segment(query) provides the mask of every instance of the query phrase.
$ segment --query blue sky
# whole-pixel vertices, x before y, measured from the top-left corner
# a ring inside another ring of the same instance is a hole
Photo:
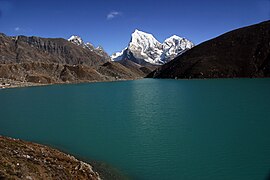
[[[81,36],[85,41],[89,41],[96,46],[101,45],[110,54],[123,49],[129,42],[131,33],[136,29],[142,30],[153,34],[159,41],[163,41],[168,37],[175,34],[189,39],[197,44],[222,34],[230,30],[270,19],[270,0],[184,0],[102,0],[77,0],[75,1],[63,0],[0,0],[0,31],[8,35],[20,35],[48,37],[59,37],[68,38],[73,34]]]

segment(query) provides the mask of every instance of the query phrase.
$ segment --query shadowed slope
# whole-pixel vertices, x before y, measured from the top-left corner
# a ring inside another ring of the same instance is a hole
[[[195,47],[168,63],[148,75],[148,77],[161,78],[223,78],[246,77],[270,77],[270,20],[262,23],[246,27],[229,32],[211,40],[205,42]]]

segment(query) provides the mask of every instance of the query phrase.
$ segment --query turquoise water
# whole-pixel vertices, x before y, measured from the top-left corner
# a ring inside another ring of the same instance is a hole
[[[225,180],[249,180],[266,179],[270,172],[270,79],[241,79],[219,80],[161,80],[145,79],[145,80],[105,83],[96,83],[73,85],[59,85],[51,86],[0,90],[0,134],[50,145],[61,149],[84,159],[103,161],[119,169],[133,179],[169,179],[202,180],[206,179]]]

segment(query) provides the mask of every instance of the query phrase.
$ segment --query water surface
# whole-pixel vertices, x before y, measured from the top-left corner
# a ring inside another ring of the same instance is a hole
[[[188,180],[203,179],[235,179],[242,180],[266,179],[270,171],[270,79],[189,80],[161,80],[145,79],[145,80],[105,83],[96,83],[73,85],[62,85],[0,90],[0,111],[1,115],[0,122],[0,134],[31,141],[48,144],[85,159],[103,161],[119,169],[134,179],[183,179]]]

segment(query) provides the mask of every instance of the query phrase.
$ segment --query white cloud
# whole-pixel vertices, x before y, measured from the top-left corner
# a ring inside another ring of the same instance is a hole
[[[13,29],[16,31],[20,31],[20,27],[17,27]]]
[[[110,12],[107,16],[107,20],[110,20],[122,14],[122,13],[117,11],[114,11]]]

